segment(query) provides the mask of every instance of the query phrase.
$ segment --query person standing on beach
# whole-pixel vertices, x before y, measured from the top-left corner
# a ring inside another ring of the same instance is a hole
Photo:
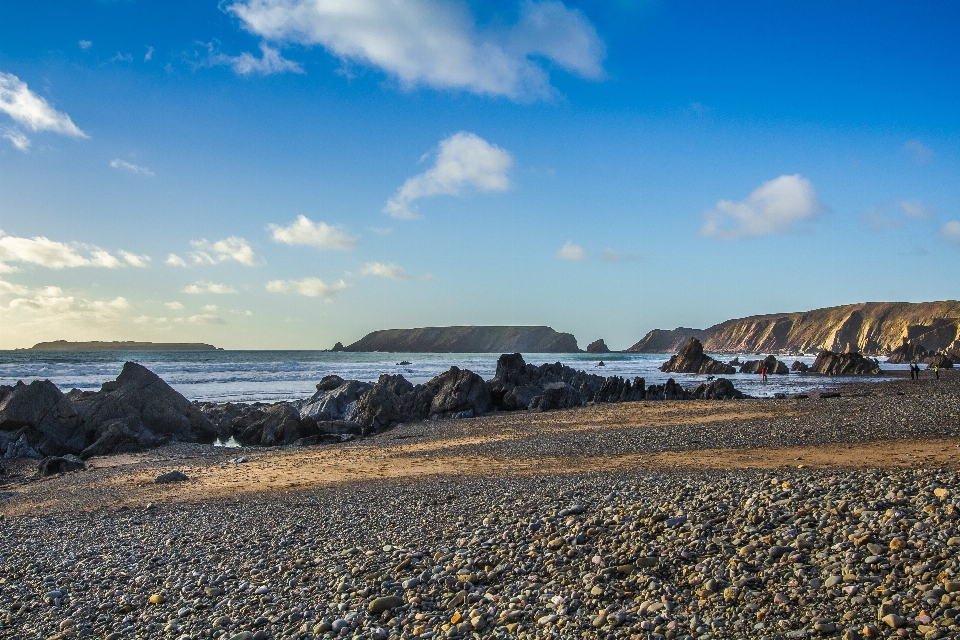
[[[915,378],[914,364],[912,362],[910,365],[910,372],[911,380],[914,380]]]
[[[935,377],[938,381],[939,379],[939,367],[938,365],[934,365],[934,369]]]
[[[767,382],[767,368],[765,365],[761,367],[762,384],[766,384]]]

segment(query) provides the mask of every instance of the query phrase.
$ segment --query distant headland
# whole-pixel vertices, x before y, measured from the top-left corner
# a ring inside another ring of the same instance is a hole
[[[203,343],[162,343],[127,341],[88,341],[84,342],[80,341],[74,342],[62,340],[47,342],[41,342],[25,350],[32,351],[210,351],[223,350],[212,345]]]
[[[455,326],[451,327],[428,327],[424,328],[380,330],[368,334],[356,342],[345,347],[339,344],[334,347],[334,351],[361,352],[433,353],[573,353],[580,352],[576,339],[572,334],[558,332],[548,326]]]

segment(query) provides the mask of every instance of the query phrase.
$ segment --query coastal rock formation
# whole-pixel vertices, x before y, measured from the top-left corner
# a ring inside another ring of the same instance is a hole
[[[702,383],[690,393],[691,399],[710,400],[742,399],[746,397],[743,393],[736,389],[731,381],[725,378],[720,378],[708,383]]]
[[[927,358],[935,355],[926,349],[921,343],[910,343],[905,336],[901,345],[892,351],[887,358],[887,362],[893,364],[904,364],[922,362]]]
[[[852,352],[844,353],[836,353],[825,350],[820,352],[809,372],[824,375],[881,375],[881,369],[876,361],[865,357],[861,354]]]
[[[104,342],[100,341],[74,342],[62,340],[47,342],[41,342],[26,350],[31,351],[92,351],[96,352],[105,351],[221,351],[224,349],[203,343],[164,343],[121,341]]]
[[[763,367],[766,367],[768,374],[787,375],[789,371],[788,367],[782,362],[778,360],[773,355],[769,355],[761,360],[752,360],[744,362],[740,368],[740,373],[756,374],[760,374]]]
[[[954,361],[949,357],[943,354],[940,354],[928,359],[927,369],[931,369],[938,366],[941,369],[950,369],[954,368]]]
[[[811,367],[805,363],[798,360],[791,365],[790,370],[794,372],[801,373],[807,373]]]
[[[736,369],[729,365],[714,359],[704,354],[703,344],[696,338],[691,338],[679,353],[673,356],[659,369],[664,372],[707,374],[731,374],[736,373]]]
[[[579,351],[575,337],[568,333],[560,333],[547,326],[456,326],[452,327],[429,327],[425,328],[381,330],[371,333],[343,349],[349,352],[450,353],[496,353],[515,352],[538,353],[574,353]]]
[[[29,448],[44,456],[81,453],[87,443],[83,420],[78,413],[75,405],[50,380],[36,380],[27,385],[20,381],[13,387],[0,387],[0,448],[6,450],[22,438]]]
[[[822,350],[859,352],[869,355],[886,355],[900,347],[904,338],[915,344],[921,343],[929,350],[936,352],[960,351],[960,300],[923,303],[862,303],[814,310],[809,312],[772,314],[729,320],[703,330],[678,328],[672,331],[654,330],[626,351],[648,353],[675,353],[692,337],[697,337],[708,351],[715,353],[810,353]]]
[[[587,345],[586,351],[589,353],[610,353],[610,350],[605,343],[604,339],[599,339]]]
[[[47,476],[79,470],[83,470],[87,467],[82,459],[70,454],[63,456],[53,456],[45,458],[39,463],[38,472],[39,476]]]

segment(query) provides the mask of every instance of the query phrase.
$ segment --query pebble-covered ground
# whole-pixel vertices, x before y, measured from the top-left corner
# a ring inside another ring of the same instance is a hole
[[[257,493],[118,509],[55,510],[0,519],[0,638],[276,638],[757,638],[960,637],[960,479],[954,467],[895,470],[796,469],[786,469],[571,472],[547,468],[535,475],[449,476],[359,481],[297,491]],[[794,433],[808,443],[866,442],[872,437],[943,437],[959,431],[957,378],[952,383],[915,392],[903,382],[849,393],[874,395],[800,401],[770,401],[776,415],[743,421],[759,425],[749,446],[779,446]],[[458,446],[505,447],[510,455],[567,449],[576,431],[545,429],[532,437]],[[637,427],[603,445],[607,432],[598,428],[581,432],[584,455],[660,442]],[[693,423],[713,446],[741,447],[746,427],[726,421],[716,425]],[[448,436],[473,420],[415,426],[422,441]],[[733,436],[722,439],[724,423]]]

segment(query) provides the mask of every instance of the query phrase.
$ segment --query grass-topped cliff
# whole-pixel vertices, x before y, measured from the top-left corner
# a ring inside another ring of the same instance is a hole
[[[219,350],[215,346],[203,343],[162,343],[127,341],[98,341],[74,342],[63,340],[39,343],[26,350],[35,351],[204,351]]]
[[[460,353],[571,353],[580,351],[574,336],[569,333],[560,333],[547,326],[454,326],[383,330],[372,332],[343,350],[353,352]]]
[[[700,339],[706,351],[716,353],[753,353],[816,352],[822,349],[838,352],[857,351],[872,355],[885,355],[901,345],[904,339],[933,351],[960,351],[960,300],[922,303],[870,302],[826,308],[805,312],[760,315],[726,321],[703,330],[679,328],[674,330],[653,330],[627,351],[648,353],[677,352],[692,336]]]

